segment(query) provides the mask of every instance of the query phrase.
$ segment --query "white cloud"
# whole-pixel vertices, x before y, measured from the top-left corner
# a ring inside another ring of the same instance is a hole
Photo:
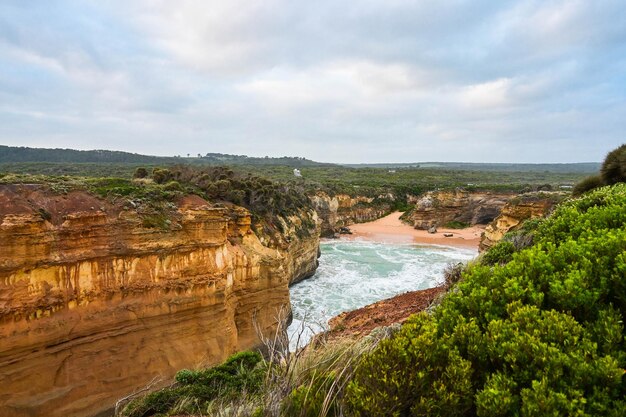
[[[460,103],[469,108],[505,108],[511,105],[510,91],[511,87],[511,80],[507,78],[503,78],[483,83],[471,85],[463,88],[459,96]]]

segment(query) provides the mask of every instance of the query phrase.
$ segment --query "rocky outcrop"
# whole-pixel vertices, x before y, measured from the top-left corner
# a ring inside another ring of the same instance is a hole
[[[3,417],[22,416],[90,416],[110,410],[118,399],[157,379],[162,386],[180,369],[217,363],[236,351],[255,347],[259,342],[254,324],[267,333],[276,330],[279,309],[289,309],[289,283],[312,273],[317,265],[319,231],[313,213],[303,213],[300,227],[294,219],[278,245],[265,245],[251,229],[251,216],[244,208],[235,207],[216,208],[197,197],[190,197],[171,208],[164,228],[147,227],[146,216],[134,209],[126,210],[82,192],[58,195],[40,186],[1,185],[0,190],[0,385],[0,413]]]
[[[425,310],[431,306],[440,296],[446,292],[446,286],[437,287],[408,292],[386,299],[374,303],[358,309],[342,313],[329,320],[330,330],[323,335],[328,340],[337,339],[345,337],[361,337],[382,326],[389,326],[406,321],[412,315]]]
[[[506,205],[502,208],[501,213],[486,227],[481,239],[479,250],[482,251],[491,247],[503,238],[506,233],[516,230],[524,221],[528,219],[545,217],[551,212],[553,208],[568,195],[564,193],[543,193],[535,193],[523,194],[508,201]]]
[[[338,194],[331,196],[323,192],[319,192],[309,197],[321,221],[321,235],[325,237],[333,237],[340,228],[348,226],[352,224],[372,221],[385,216],[391,212],[391,205],[383,203],[377,204],[374,198],[362,196],[352,197],[346,194]],[[385,199],[393,200],[393,196],[386,196]]]
[[[427,230],[433,227],[442,227],[451,222],[460,222],[470,225],[487,224],[497,217],[507,201],[514,197],[514,194],[509,194],[485,192],[470,192],[458,189],[453,191],[436,191],[428,192],[417,200],[414,207],[407,220],[417,229]]]

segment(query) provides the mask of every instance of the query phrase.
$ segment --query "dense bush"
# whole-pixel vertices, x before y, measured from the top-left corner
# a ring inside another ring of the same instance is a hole
[[[142,179],[148,177],[149,174],[147,169],[144,167],[139,167],[134,171],[133,178],[137,178]]]
[[[144,397],[129,403],[121,413],[126,417],[147,417],[160,414],[166,414],[173,410],[181,414],[204,413],[211,401],[217,398],[224,399],[236,397],[244,393],[254,393],[258,391],[262,384],[265,371],[261,355],[255,352],[242,352],[232,356],[221,365],[208,369],[195,371],[189,370],[180,370],[176,376],[176,384],[171,387],[151,393]]]
[[[626,143],[608,153],[602,164],[599,175],[595,175],[588,177],[577,183],[573,190],[573,195],[580,195],[593,189],[606,185],[612,185],[621,182],[626,182]]]
[[[426,415],[503,416],[544,416],[548,415],[617,416],[626,414],[624,371],[626,360],[623,326],[626,312],[626,184],[601,189],[560,206],[548,220],[537,224],[534,246],[517,252],[512,244],[491,248],[494,266],[477,264],[467,268],[461,281],[430,317],[424,313],[411,319],[402,330],[364,359],[349,387],[347,399],[356,415],[420,416]]]
[[[515,253],[515,247],[513,243],[506,240],[502,240],[494,245],[492,248],[483,255],[481,261],[485,264],[489,265],[504,264],[508,262],[512,259],[513,253]]]
[[[603,178],[599,175],[594,175],[584,179],[576,184],[572,192],[576,196],[578,196],[593,189],[598,188],[604,185]]]
[[[365,357],[347,391],[348,403],[352,412],[359,416],[444,416],[461,416],[471,409],[471,363],[460,356],[458,350],[443,342],[438,338],[435,322],[423,313],[409,321],[396,336],[382,342],[374,353]]]
[[[626,144],[624,144],[609,153],[606,157],[601,168],[601,176],[604,183],[609,185],[621,182],[626,182]]]

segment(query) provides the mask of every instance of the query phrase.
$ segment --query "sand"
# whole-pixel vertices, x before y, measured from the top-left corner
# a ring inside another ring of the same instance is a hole
[[[401,212],[395,212],[387,216],[372,222],[351,225],[350,228],[352,235],[342,235],[340,239],[360,239],[381,242],[398,243],[434,244],[458,247],[478,249],[480,239],[485,227],[483,226],[474,226],[463,229],[454,229],[438,228],[437,233],[431,234],[424,230],[417,230],[410,226],[404,223],[400,220]],[[452,237],[444,237],[444,233],[451,233]]]

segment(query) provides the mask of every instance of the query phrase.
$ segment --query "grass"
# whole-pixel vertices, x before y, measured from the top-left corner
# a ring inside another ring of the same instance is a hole
[[[259,334],[263,345],[264,357],[255,352],[243,352],[233,355],[222,364],[212,368],[199,370],[182,370],[177,373],[174,383],[168,387],[131,400],[121,405],[116,413],[117,417],[184,416],[241,417],[326,417],[344,415],[341,405],[343,393],[363,354],[372,351],[385,334],[381,332],[375,335],[357,340],[341,339],[330,342],[320,336],[305,348],[290,352],[287,334],[281,330],[285,326],[278,326],[274,334],[266,335]],[[284,323],[285,314],[280,314],[278,319]]]

